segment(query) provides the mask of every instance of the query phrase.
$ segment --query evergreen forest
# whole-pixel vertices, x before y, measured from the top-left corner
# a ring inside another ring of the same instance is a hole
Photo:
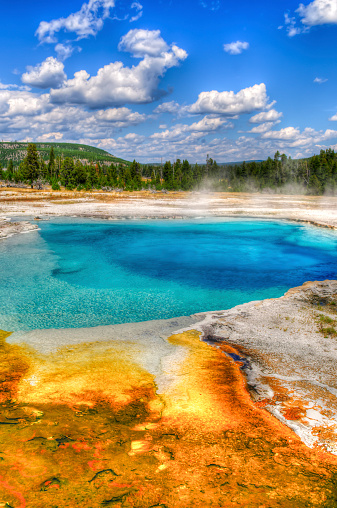
[[[197,190],[205,189],[216,191],[243,192],[274,192],[290,194],[299,193],[313,195],[329,194],[333,195],[337,193],[337,154],[333,149],[321,150],[320,154],[306,159],[293,159],[277,152],[266,160],[225,164],[219,164],[207,155],[206,164],[191,164],[186,160],[177,159],[173,164],[169,160],[162,165],[133,163],[119,162],[111,162],[111,164],[85,163],[75,157],[56,155],[52,145],[48,159],[41,155],[35,144],[30,143],[23,161],[16,165],[14,159],[9,159],[5,168],[0,165],[0,179],[8,185],[29,185],[38,189],[50,184],[53,190],[59,190],[63,187],[69,190],[90,190],[94,189],[113,190],[125,190],[129,191],[147,189],[160,191]]]

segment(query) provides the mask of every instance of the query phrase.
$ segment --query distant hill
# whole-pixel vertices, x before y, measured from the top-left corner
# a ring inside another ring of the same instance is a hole
[[[105,165],[109,165],[112,163],[119,163],[129,165],[130,162],[112,155],[106,151],[92,146],[72,143],[35,143],[40,156],[46,161],[48,161],[51,147],[54,148],[55,157],[62,156],[62,158],[69,157],[80,161],[84,164],[95,163],[99,163]],[[0,162],[3,167],[7,167],[8,161],[12,158],[15,167],[26,157],[28,143],[22,142],[0,142]]]

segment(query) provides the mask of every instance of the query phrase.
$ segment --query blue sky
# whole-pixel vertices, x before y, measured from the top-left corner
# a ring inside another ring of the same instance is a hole
[[[191,162],[203,162],[208,154],[219,162],[267,158],[278,150],[294,158],[312,155],[329,146],[337,148],[337,0],[279,1],[176,0],[152,2],[148,0],[117,0],[59,1],[52,4],[40,1],[28,2],[18,0],[2,5],[0,84],[0,135],[2,140],[73,141],[101,147],[118,156],[145,162],[181,158],[186,158]]]

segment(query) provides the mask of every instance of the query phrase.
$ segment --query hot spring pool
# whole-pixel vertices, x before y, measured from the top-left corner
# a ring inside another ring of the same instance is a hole
[[[13,331],[46,328],[86,327],[175,317],[203,311],[226,309],[248,301],[280,296],[290,288],[309,280],[335,279],[337,275],[337,234],[332,231],[299,224],[258,220],[166,221],[126,221],[116,222],[96,220],[58,219],[39,223],[40,231],[11,237],[0,242],[0,328]]]

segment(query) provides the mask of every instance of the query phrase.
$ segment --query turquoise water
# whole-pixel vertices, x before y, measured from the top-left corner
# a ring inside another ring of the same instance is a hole
[[[240,220],[202,222],[173,221],[117,222],[67,219],[39,223],[41,231],[16,236],[0,242],[0,329],[23,330],[42,328],[82,327],[175,317],[208,310],[220,310],[253,300],[281,296],[285,291],[306,281],[337,278],[337,235],[332,231],[296,224],[266,221]]]

